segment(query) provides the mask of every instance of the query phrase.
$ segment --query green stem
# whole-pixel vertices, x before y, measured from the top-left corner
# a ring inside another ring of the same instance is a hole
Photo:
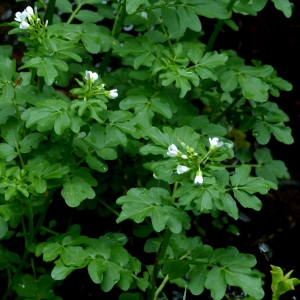
[[[16,111],[16,114],[18,119],[21,119],[21,116],[20,111],[14,97],[13,97],[12,101]]]
[[[241,166],[244,164],[239,164],[235,165],[222,165],[226,168],[236,168]],[[247,164],[247,166],[254,167],[262,167],[262,165],[256,164]]]
[[[53,195],[55,191],[55,189],[51,189],[53,190],[49,190],[44,203],[44,210],[40,215],[37,223],[34,229],[33,228],[33,233],[31,237],[33,242],[37,236],[38,233],[44,221]],[[2,298],[2,300],[6,300],[10,295],[11,294],[13,285],[16,278],[18,278],[26,264],[28,257],[30,253],[29,251],[29,247],[27,246],[31,245],[28,243],[26,248],[25,249],[21,262],[16,272],[15,273],[13,278],[10,284]]]
[[[33,216],[32,204],[30,199],[28,199],[27,207],[28,211],[28,215],[29,235],[28,243],[30,244],[28,244],[29,246],[32,242],[33,244],[33,237],[34,239],[33,235],[34,231]]]
[[[34,259],[32,258],[30,259],[31,263],[31,266],[33,273],[34,280],[36,280],[36,272],[35,268]]]
[[[27,231],[23,215],[22,214],[21,219],[22,229],[23,231],[25,243],[25,250],[28,246],[28,238]]]
[[[168,281],[169,280],[169,276],[167,275],[166,275],[159,287],[157,289],[154,296],[153,300],[156,300],[161,292]]]
[[[47,19],[48,21],[48,25],[52,25],[53,21],[53,19],[55,7],[56,0],[49,0],[46,13],[45,14],[44,19],[44,23]]]
[[[211,122],[216,124],[231,110],[237,103],[240,100],[237,96],[232,103],[215,119],[212,119]]]
[[[44,226],[41,226],[41,230],[45,231],[54,235],[59,235],[59,233]]]
[[[102,200],[100,199],[98,199],[99,202],[114,214],[118,217],[119,217],[120,213],[113,209]]]
[[[113,27],[112,32],[112,36],[113,38],[117,38],[119,35],[123,26],[126,15],[127,14],[126,9],[126,0],[124,0],[121,6],[121,12],[117,14]],[[99,69],[99,75],[102,77],[107,67],[111,57],[112,53],[112,49],[110,49],[105,55],[105,56],[101,65]]]
[[[71,23],[75,16],[81,8],[82,6],[82,4],[80,4],[80,6],[79,4],[70,16],[66,23],[69,24]]]
[[[211,36],[207,45],[204,53],[210,52],[219,33],[225,21],[226,20],[218,20],[217,25],[216,25],[214,30]],[[228,12],[229,11],[230,12],[233,6],[237,0],[231,0],[228,4],[226,8]]]
[[[168,40],[168,44],[173,54],[174,54],[174,49],[168,34],[166,29],[163,23],[164,22],[161,22],[161,26],[165,36],[166,36]]]
[[[154,263],[154,267],[149,281],[149,285],[147,297],[147,300],[154,300],[155,295],[155,291],[156,281],[162,262],[160,262],[164,259],[169,242],[172,235],[172,234],[169,228],[167,228],[164,235],[163,240],[159,248],[157,256]]]
[[[273,294],[272,296],[272,300],[279,300],[280,298],[281,297]]]
[[[11,280],[12,282],[11,276],[11,272],[9,268],[9,267],[6,268],[7,272],[8,284],[8,288],[11,284]]]

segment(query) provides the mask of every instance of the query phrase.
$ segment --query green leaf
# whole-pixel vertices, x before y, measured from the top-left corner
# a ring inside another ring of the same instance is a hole
[[[189,261],[183,260],[175,260],[170,261],[166,260],[163,267],[162,272],[169,275],[170,280],[183,277],[188,273],[190,269],[189,265]]]
[[[77,207],[81,202],[87,198],[89,199],[93,199],[95,197],[95,193],[90,184],[81,178],[79,177],[75,177],[75,176],[70,180],[65,182],[63,186],[61,193],[66,202],[68,206],[73,207]]]
[[[32,68],[36,68],[37,70],[37,75],[40,76],[44,77],[46,84],[49,86],[53,84],[55,78],[58,74],[58,73],[50,61],[46,58],[35,57],[30,59],[21,67],[18,69]]]
[[[238,77],[238,81],[242,89],[243,96],[247,99],[250,99],[259,102],[264,102],[268,100],[268,95],[269,85],[262,81],[261,79],[247,75],[248,74],[244,75],[243,74]]]
[[[293,143],[294,143],[294,139],[291,134],[291,128],[286,126],[282,123],[277,123],[279,124],[269,124],[270,131],[271,131],[277,140],[284,143],[289,145]]]
[[[166,205],[162,206],[162,198],[168,198],[169,194],[167,190],[160,188],[152,188],[149,190],[141,188],[129,189],[127,196],[121,196],[116,203],[122,205],[122,211],[116,222],[118,223],[127,219],[131,219],[140,224],[146,217],[150,217],[152,222],[153,228],[158,232],[162,231],[167,224],[172,232],[177,233],[181,231],[182,227],[189,228],[189,216],[184,212],[171,206]]]
[[[145,4],[146,2],[146,0],[127,0],[126,3],[126,12],[129,14],[133,14],[138,8],[141,4]]]
[[[107,265],[105,260],[101,257],[96,257],[95,259],[91,260],[89,264],[88,265],[88,271],[89,275],[94,283],[98,284],[102,282],[103,278],[103,274],[106,269],[106,267]]]
[[[269,149],[265,147],[261,148],[259,148],[255,150],[254,155],[255,158],[260,165],[262,164],[271,162],[273,158],[272,157],[271,153]]]
[[[268,0],[253,0],[252,2],[252,6],[254,10],[258,12],[262,10],[265,6]]]
[[[95,23],[103,20],[104,18],[104,17],[100,15],[96,12],[89,10],[87,10],[81,9],[75,16],[76,19],[81,21],[84,22],[90,22]]]
[[[261,209],[262,205],[261,201],[255,196],[254,195],[250,195],[247,193],[243,191],[237,190],[234,189],[233,191],[235,197],[243,207],[247,208],[251,208],[257,211],[258,211]]]
[[[76,269],[75,267],[71,266],[65,266],[62,261],[61,259],[55,261],[55,266],[51,273],[51,277],[55,280],[62,280],[66,278],[70,273]]]
[[[265,122],[261,121],[258,120],[255,125],[252,132],[256,139],[260,144],[264,145],[268,143],[271,137],[271,133],[269,124]]]
[[[178,6],[177,11],[177,12],[179,18],[181,30],[185,32],[186,30],[186,28],[190,28],[192,30],[197,32],[201,31],[202,27],[199,17],[197,15],[191,8],[182,6]]]
[[[285,17],[290,18],[292,14],[292,12],[293,4],[288,0],[271,0],[274,4],[276,8],[284,13]]]
[[[206,278],[209,272],[208,268],[207,270],[207,265],[203,264],[197,264],[188,275],[190,279],[190,281],[189,286],[188,284],[189,289],[193,295],[199,295],[204,291]]]
[[[79,246],[68,246],[63,248],[61,252],[61,258],[64,264],[68,266],[80,266],[84,263],[87,256],[87,254],[83,248]]]
[[[100,159],[94,156],[90,155],[86,157],[86,161],[90,168],[94,170],[96,170],[102,173],[106,172],[108,168],[106,163]]]
[[[6,160],[6,161],[10,161],[14,159],[14,158],[18,156],[18,154],[13,147],[7,144],[1,143],[0,144],[0,157]]]
[[[72,13],[72,4],[67,0],[60,0],[55,3],[55,5],[61,12],[66,13]]]
[[[0,76],[1,82],[4,81],[10,81],[14,72],[15,72],[15,65],[16,65],[15,61],[9,59],[8,57],[1,54],[0,57]]]
[[[8,228],[7,221],[2,218],[2,216],[0,216],[0,238],[4,237],[8,230]]]
[[[108,260],[107,264],[106,269],[104,273],[104,277],[101,283],[100,282],[101,289],[105,292],[109,292],[113,287],[120,279],[120,273],[121,269],[120,266],[113,262],[109,262]]]
[[[42,251],[43,255],[43,260],[47,262],[49,262],[53,260],[59,255],[61,254],[62,250],[62,245],[58,243],[52,243],[50,244],[49,244],[45,247],[44,247]]]
[[[30,133],[24,137],[24,138],[20,143],[20,152],[23,153],[28,153],[32,151],[32,149],[36,149],[40,143],[44,138],[44,135],[40,133],[36,132],[32,133]]]
[[[227,284],[226,283],[224,271],[220,268],[216,266],[210,270],[210,271],[205,282],[205,287],[211,290],[211,294],[213,299],[216,300],[221,300],[223,297],[225,293]]]
[[[32,299],[37,299],[39,294],[38,287],[34,279],[31,275],[27,274],[21,277],[20,282],[20,283],[15,285],[14,288],[14,290],[19,294],[17,295],[21,296]]]
[[[196,14],[209,18],[225,19],[229,19],[229,14],[225,7],[226,6],[221,5],[221,3],[214,0],[203,0],[199,2],[198,0],[187,0],[187,4]]]

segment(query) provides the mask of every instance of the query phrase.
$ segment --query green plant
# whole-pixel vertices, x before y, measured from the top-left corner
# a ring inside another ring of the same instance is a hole
[[[271,270],[272,278],[272,286],[271,286],[273,294],[272,296],[272,300],[278,300],[282,294],[286,293],[287,291],[294,290],[294,286],[300,284],[300,280],[296,278],[290,278],[291,274],[292,274],[293,270],[284,275],[282,269],[279,267],[271,265],[272,271]]]
[[[264,295],[260,273],[253,269],[257,261],[253,255],[240,253],[233,247],[215,249],[203,243],[192,226],[204,214],[210,214],[216,219],[223,210],[237,220],[239,206],[260,211],[262,204],[256,194],[267,194],[270,188],[277,189],[278,179],[290,177],[284,163],[273,159],[267,146],[272,134],[280,143],[293,144],[291,129],[284,124],[289,118],[269,96],[279,97],[279,90],[290,91],[291,84],[279,77],[273,67],[254,60],[250,66],[232,50],[213,51],[214,42],[224,23],[235,31],[237,26],[231,18],[234,12],[254,15],[266,5],[267,0],[158,0],[128,0],[103,2],[99,0],[76,0],[74,6],[67,0],[45,2],[38,0],[36,9],[29,8],[16,14],[16,22],[2,24],[15,27],[9,34],[19,34],[18,40],[26,46],[21,66],[17,70],[11,46],[0,46],[0,116],[1,132],[0,155],[0,206],[1,270],[6,272],[8,287],[2,299],[6,299],[15,291],[21,299],[62,299],[54,294],[55,280],[62,280],[77,269],[87,268],[91,280],[105,292],[110,292],[116,285],[124,292],[118,299],[157,299],[162,296],[167,299],[163,290],[166,284],[172,283],[198,296],[206,289],[210,289],[213,300],[223,299],[227,285],[240,287],[244,292],[255,299],[262,299]],[[80,224],[73,224],[70,217],[67,231],[57,232],[52,227],[62,228],[48,212],[51,205],[99,214],[99,227],[106,223],[106,214],[116,215],[118,230],[108,225],[98,231],[98,239],[81,234]],[[134,239],[143,238],[145,254],[155,253],[152,266],[143,264],[143,255],[134,258],[127,250],[127,235]],[[201,18],[219,19],[207,46],[201,42],[202,32]],[[25,250],[23,254],[10,251],[8,242],[20,236],[24,238]],[[289,18],[292,12],[292,4],[287,0],[271,0]],[[40,255],[48,272],[36,266]],[[254,139],[260,145],[256,148],[250,147]],[[45,217],[51,221],[48,227],[44,226]],[[95,60],[102,62],[96,68]]]

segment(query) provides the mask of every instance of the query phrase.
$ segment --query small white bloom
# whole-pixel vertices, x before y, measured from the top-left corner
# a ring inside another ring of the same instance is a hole
[[[16,21],[21,23],[21,22],[25,20],[27,16],[27,14],[23,12],[21,13],[22,12],[17,12],[15,15],[15,19]]]
[[[187,155],[182,155],[182,157],[181,155],[182,159],[187,159]]]
[[[27,29],[31,26],[25,21],[22,21],[20,24],[20,28],[23,29]]]
[[[167,155],[170,157],[175,157],[180,154],[180,152],[174,144],[171,144],[168,148]]]
[[[198,185],[203,183],[203,178],[202,173],[199,169],[196,174],[196,176],[194,180],[194,184]]]
[[[91,71],[86,71],[85,74],[85,78],[88,82],[89,81],[93,82],[98,79],[98,74]]]
[[[109,93],[109,98],[112,99],[116,99],[118,97],[118,93],[117,89],[112,89],[114,90],[110,90]]]
[[[187,167],[182,165],[178,165],[176,171],[178,174],[182,174],[190,170],[191,169]]]
[[[215,149],[222,146],[223,144],[223,142],[219,142],[219,140],[216,136],[215,138],[209,138],[210,145],[210,149],[214,150]]]
[[[30,16],[34,15],[34,11],[33,11],[32,7],[28,6],[24,11]]]
[[[46,28],[48,25],[48,20],[46,20],[45,25]]]

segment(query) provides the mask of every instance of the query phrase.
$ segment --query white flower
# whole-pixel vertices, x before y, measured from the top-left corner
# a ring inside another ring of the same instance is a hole
[[[182,155],[181,158],[183,159],[187,159],[187,155]]]
[[[197,184],[198,185],[203,183],[203,178],[202,173],[199,169],[196,174],[196,176],[194,180],[194,184]]]
[[[88,82],[89,81],[93,82],[98,79],[98,74],[90,71],[86,71],[85,74],[85,78]]]
[[[48,25],[48,20],[46,20],[45,25],[46,28]]]
[[[217,148],[222,146],[223,144],[223,142],[219,142],[219,139],[216,137],[212,138],[209,138],[210,145],[210,149],[215,150]]]
[[[178,165],[176,171],[178,174],[182,174],[190,170],[191,169],[187,167],[182,165]]]
[[[29,6],[23,11],[27,13],[28,17],[32,16],[33,14],[34,16],[34,9],[33,11],[32,7]]]
[[[21,22],[25,20],[27,16],[27,13],[26,12],[22,12],[21,14],[21,12],[17,12],[15,15],[15,19],[16,21],[21,23]]]
[[[180,152],[174,144],[171,144],[168,148],[167,155],[170,157],[175,157],[180,154]]]
[[[27,29],[31,26],[25,21],[22,21],[20,24],[20,28],[23,29]]]
[[[110,90],[109,93],[109,98],[112,99],[116,99],[118,97],[118,93],[117,89],[112,89],[114,90]]]

